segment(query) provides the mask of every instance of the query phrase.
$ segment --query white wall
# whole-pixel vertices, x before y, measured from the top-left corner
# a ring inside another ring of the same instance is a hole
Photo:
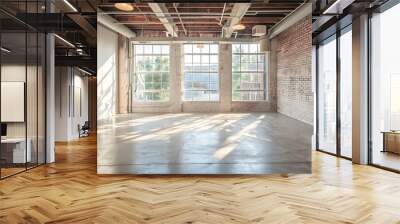
[[[22,113],[26,112],[26,118],[21,122],[7,122],[7,137],[18,137],[18,138],[27,136],[29,140],[30,144],[32,160],[36,162],[36,158],[39,158],[40,163],[44,163],[45,143],[44,139],[45,129],[44,102],[45,98],[44,81],[44,75],[42,72],[42,67],[35,66],[15,63],[4,63],[1,67],[1,82],[24,82],[26,87],[26,100],[22,103],[27,105],[20,108]],[[12,108],[4,107],[0,109],[9,113],[15,113]],[[21,90],[20,94],[25,94],[24,90]],[[48,161],[51,162],[51,156]],[[2,95],[2,98],[7,96]],[[40,155],[37,157],[37,152]],[[48,153],[51,153],[50,149]]]
[[[117,111],[116,99],[117,93],[117,80],[118,40],[118,35],[114,32],[110,30],[99,24],[97,28],[97,45],[98,47],[97,60],[97,111],[98,121],[111,119],[113,114]]]
[[[79,138],[78,125],[83,125],[85,121],[88,121],[88,77],[75,68],[69,67],[56,67],[55,100],[55,120],[56,126],[55,141],[67,141]],[[77,106],[80,105],[81,112]]]
[[[33,68],[29,66],[27,68],[24,63],[24,65],[14,64],[4,64],[1,68],[1,81],[5,81],[5,82],[9,81],[26,82],[25,75],[26,77],[26,69],[30,70]],[[11,122],[7,124],[7,133],[8,137],[23,137],[25,136],[25,132],[26,122]],[[1,108],[1,110],[5,110],[8,108]]]

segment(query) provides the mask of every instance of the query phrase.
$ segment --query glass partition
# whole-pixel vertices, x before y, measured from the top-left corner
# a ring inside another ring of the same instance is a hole
[[[28,155],[30,158],[27,162],[28,169],[37,165],[37,155],[38,143],[37,138],[38,126],[37,119],[38,115],[37,106],[38,90],[37,86],[38,82],[38,65],[37,67],[38,59],[38,51],[37,47],[38,37],[37,33],[33,32],[30,29],[27,33],[27,51],[28,55],[27,59],[26,90],[26,103],[27,125],[27,147]]]
[[[45,88],[46,88],[45,80],[46,51],[46,46],[45,48],[46,43],[45,34],[41,33],[38,33],[38,46],[37,44],[38,49],[37,80],[37,127],[38,131],[37,136],[37,162],[39,165],[45,163],[46,155],[45,146],[45,128],[46,120],[45,103],[46,95],[45,97],[46,92]]]
[[[374,15],[371,20],[372,45],[371,54],[372,58],[371,87],[370,117],[371,125],[370,133],[372,142],[371,149],[371,162],[376,165],[396,170],[400,170],[400,65],[398,57],[400,50],[400,31],[397,27],[400,20],[400,3],[381,13]]]
[[[28,24],[21,22],[25,12],[32,13],[38,13],[43,11],[44,1],[20,1],[0,1],[0,9],[0,45],[1,49],[0,66],[0,88],[1,92],[0,103],[1,136],[0,147],[0,178],[4,178],[37,166],[45,162],[45,61],[46,57],[45,46],[46,42],[45,35]]]
[[[16,30],[8,32],[2,28],[1,39],[1,100],[1,123],[2,129],[1,144],[1,176],[6,177],[26,170],[26,162],[30,162],[31,156],[31,151],[26,149],[30,147],[30,142],[27,142],[26,107],[25,103],[27,84],[26,86],[27,74],[27,37],[24,30]]]

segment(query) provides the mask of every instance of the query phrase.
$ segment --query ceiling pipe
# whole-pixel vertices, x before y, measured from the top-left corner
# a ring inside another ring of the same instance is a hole
[[[219,24],[222,25],[222,22],[225,10],[226,6],[226,3],[224,3],[223,9],[221,14],[221,18],[220,19]]]
[[[179,34],[176,33],[176,28],[175,24],[172,24],[173,22],[172,18],[170,16],[171,14],[165,6],[165,4],[163,3],[148,3],[149,6],[153,11],[159,20],[159,21],[163,23],[163,25],[168,32],[171,36],[175,37]]]
[[[155,43],[171,43],[176,42],[185,43],[189,43],[204,42],[202,43],[212,42],[219,43],[217,42],[226,43],[258,43],[260,40],[260,38],[254,38],[250,37],[246,38],[242,38],[238,37],[237,39],[231,38],[208,37],[137,37],[130,40],[135,43],[144,43],[142,42],[150,43],[154,42]]]
[[[248,11],[247,14],[248,15],[270,14],[276,14],[289,13],[293,11],[288,9],[282,10],[275,10],[271,9],[273,10]],[[106,12],[102,12],[101,14],[121,15],[155,15],[158,13],[150,12],[130,12],[112,11],[108,11]],[[177,14],[184,15],[210,15],[221,16],[221,13],[209,12],[178,12],[180,13],[173,12],[169,12],[170,15],[179,15]],[[227,16],[231,14],[229,13],[223,13],[223,16]]]
[[[224,28],[225,29],[224,33],[224,37],[226,38],[230,38],[234,31],[235,31],[234,26],[240,23],[241,19],[245,16],[248,9],[250,8],[251,4],[252,3],[235,3],[230,14],[231,18]]]
[[[78,12],[78,9],[67,0],[63,0],[63,1],[72,11],[77,12]]]
[[[161,22],[148,22],[144,21],[142,22],[116,22],[115,24],[132,25],[162,25],[166,23]],[[213,25],[219,25],[218,22],[185,22],[185,24],[196,24]],[[174,24],[179,24],[177,23],[171,23]]]
[[[178,17],[180,21],[182,27],[184,31],[184,34],[187,35],[187,31],[180,16],[179,12],[176,6],[177,3],[173,3],[173,5],[175,9],[175,10],[178,14]]]
[[[270,9],[272,10],[266,10],[248,11],[247,10],[246,15],[251,15],[270,14],[283,14],[292,12],[293,10],[286,9],[284,10],[276,10]],[[114,15],[157,15],[157,13],[153,12],[130,12],[112,11],[108,11],[106,12],[101,12],[101,14]],[[200,15],[211,15],[218,16],[220,19],[221,13],[209,12],[177,12],[179,13],[174,12],[170,12],[167,14],[172,15]],[[224,13],[222,14],[224,17],[230,15],[230,13]],[[249,4],[247,3],[241,3],[242,4]],[[239,3],[235,3],[235,4],[239,4]]]
[[[102,25],[128,38],[131,38],[136,37],[136,34],[124,25],[120,24],[116,24],[118,21],[113,18],[112,17],[107,15],[103,15],[99,14],[97,17],[97,22]]]
[[[99,14],[116,15],[156,15],[159,13],[153,12],[130,12],[112,11],[108,11],[106,12],[102,12]],[[182,16],[183,15],[212,15],[220,17],[221,13],[200,12],[182,12],[178,13],[174,12],[168,12],[169,15],[178,15],[178,14]],[[224,16],[228,16],[229,14],[230,13],[225,13]],[[150,3],[153,4],[155,3]]]

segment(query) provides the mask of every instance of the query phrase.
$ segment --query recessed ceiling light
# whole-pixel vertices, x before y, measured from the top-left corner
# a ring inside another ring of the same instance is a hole
[[[78,10],[67,0],[63,0],[65,4],[67,4],[74,12],[78,12]]]
[[[82,71],[81,72],[90,76],[93,74],[83,69],[78,67],[78,70]]]
[[[133,11],[134,9],[133,5],[129,3],[116,3],[114,4],[115,8],[116,8],[122,11]]]
[[[62,37],[56,34],[54,34],[54,36],[69,46],[73,48],[75,48],[75,45],[68,41]]]
[[[236,30],[244,30],[246,28],[245,25],[241,24],[237,24],[233,26],[233,29]]]
[[[1,51],[3,51],[7,53],[10,53],[12,51],[4,47],[1,47],[1,49],[0,47]]]

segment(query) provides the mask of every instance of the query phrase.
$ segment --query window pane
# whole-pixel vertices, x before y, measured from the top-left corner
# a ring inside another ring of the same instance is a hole
[[[135,54],[143,54],[143,45],[135,45]]]
[[[185,58],[184,63],[187,64],[191,64],[192,62],[192,55],[185,55],[184,58]]]
[[[161,46],[159,45],[153,45],[153,53],[156,54],[161,54]]]
[[[218,54],[218,45],[216,44],[210,44],[210,53],[213,54]]]
[[[194,45],[190,44],[185,44],[184,47],[184,52],[185,54],[189,54],[193,53],[192,50],[192,46]]]
[[[240,53],[240,44],[232,44],[232,52],[235,53]]]
[[[249,47],[249,53],[258,53],[258,48],[259,44],[250,44]]]
[[[162,53],[162,54],[167,55],[169,55],[169,46],[167,45],[161,45]]]
[[[144,54],[152,54],[152,45],[144,45]]]

